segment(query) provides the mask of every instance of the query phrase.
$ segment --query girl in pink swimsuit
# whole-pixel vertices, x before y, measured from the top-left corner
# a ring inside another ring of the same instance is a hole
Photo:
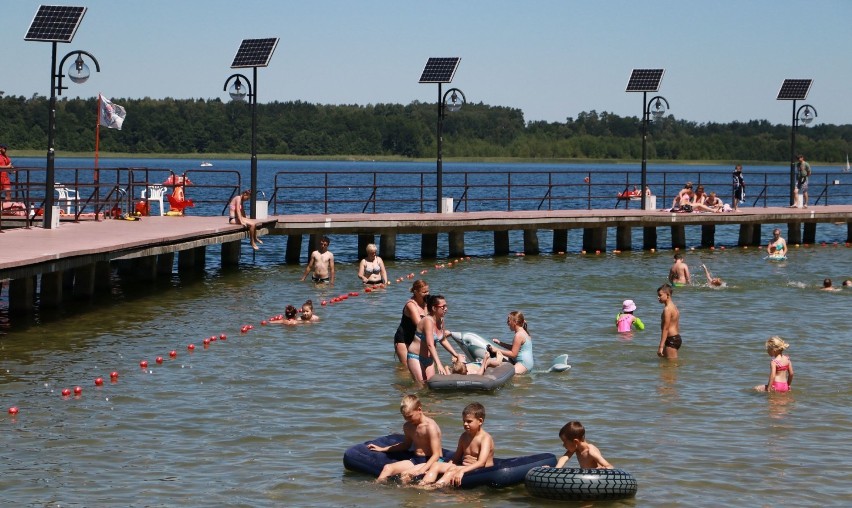
[[[790,346],[778,336],[772,336],[766,343],[766,351],[773,358],[770,362],[770,373],[768,383],[764,385],[759,385],[754,388],[758,391],[779,392],[786,392],[790,390],[792,381],[794,376],[792,363],[789,358],[782,353]]]

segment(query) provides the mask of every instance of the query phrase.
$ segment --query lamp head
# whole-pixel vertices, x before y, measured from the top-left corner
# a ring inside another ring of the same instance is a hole
[[[659,98],[655,102],[653,111],[651,111],[654,120],[657,121],[661,120],[667,110],[662,102]]]
[[[813,115],[809,106],[806,106],[799,119],[802,124],[807,125],[811,123],[814,119],[814,115]]]
[[[465,99],[458,89],[453,89],[444,104],[448,111],[452,113],[458,112],[461,109],[465,102]]]
[[[78,53],[76,60],[71,65],[68,70],[68,76],[73,82],[78,84],[86,82],[90,76],[90,72],[89,68],[82,59],[82,54]]]
[[[229,94],[232,100],[239,101],[244,101],[246,98],[248,92],[241,82],[239,76],[234,82],[229,89]]]

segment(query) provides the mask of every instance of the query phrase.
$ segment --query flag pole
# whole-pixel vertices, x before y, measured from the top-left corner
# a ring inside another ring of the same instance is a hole
[[[99,198],[100,194],[99,183],[99,133],[101,110],[101,100],[102,94],[99,92],[97,104],[96,125],[95,135],[96,133],[95,146],[94,171],[93,177],[95,186],[95,220],[99,221],[99,213],[98,211],[100,207]]]

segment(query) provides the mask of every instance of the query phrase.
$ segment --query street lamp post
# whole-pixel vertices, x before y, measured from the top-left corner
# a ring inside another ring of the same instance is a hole
[[[67,89],[62,83],[63,77],[62,68],[69,57],[76,55],[76,58],[68,69],[68,77],[75,83],[84,83],[90,76],[90,71],[83,59],[83,54],[91,59],[95,66],[97,72],[100,72],[99,63],[93,55],[85,51],[79,50],[72,51],[64,56],[57,67],[57,43],[53,41],[52,46],[51,73],[51,94],[49,108],[48,145],[46,168],[46,182],[44,216],[44,229],[51,229],[53,221],[53,211],[55,184],[55,145],[56,123],[56,109],[57,95],[62,95],[62,90]]]
[[[646,102],[647,96],[647,92],[643,92],[643,112],[642,149],[641,178],[641,209],[645,211],[647,196],[646,190],[647,184],[647,146],[648,128],[650,120],[650,116],[653,115],[655,120],[659,121],[670,107],[669,104],[665,98],[661,96],[656,96]],[[653,103],[654,110],[650,111]]]
[[[466,102],[466,98],[461,90],[457,88],[453,88],[442,94],[442,90],[441,83],[439,83],[438,94],[438,113],[437,136],[437,170],[436,181],[437,211],[440,213],[442,209],[442,192],[443,188],[442,183],[443,176],[442,159],[443,155],[442,151],[443,145],[443,123],[446,111],[455,112],[459,111]]]
[[[251,191],[250,208],[250,218],[256,219],[257,199],[257,155],[256,134],[257,126],[256,95],[257,67],[253,67],[253,80],[250,81],[245,75],[237,73],[228,77],[222,91],[228,91],[231,98],[236,101],[244,101],[247,96],[251,107],[252,120],[251,123],[251,163],[250,186]],[[246,91],[241,80],[245,80],[245,86],[249,89]],[[228,88],[228,84],[233,80],[230,90]]]
[[[793,100],[793,112],[791,134],[791,149],[790,156],[791,160],[790,179],[790,206],[796,205],[796,167],[797,163],[796,150],[796,134],[798,129],[799,123],[806,125],[810,124],[818,115],[816,109],[812,106],[808,104],[804,104],[797,109],[795,100]]]

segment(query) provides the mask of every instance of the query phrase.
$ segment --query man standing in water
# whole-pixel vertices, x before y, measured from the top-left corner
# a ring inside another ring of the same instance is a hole
[[[670,269],[669,278],[670,283],[674,286],[684,286],[690,283],[690,273],[687,265],[683,259],[683,255],[677,252],[674,256],[674,263]]]
[[[661,316],[661,338],[657,354],[660,358],[674,359],[678,359],[678,351],[682,344],[682,340],[679,331],[679,311],[672,299],[672,288],[666,284],[657,289],[658,300],[664,307]]]
[[[331,240],[326,236],[321,236],[319,249],[312,252],[310,258],[309,262],[303,275],[300,281],[304,281],[309,273],[313,270],[312,281],[317,284],[324,283],[330,283],[333,287],[335,278],[334,255],[328,249]]]

